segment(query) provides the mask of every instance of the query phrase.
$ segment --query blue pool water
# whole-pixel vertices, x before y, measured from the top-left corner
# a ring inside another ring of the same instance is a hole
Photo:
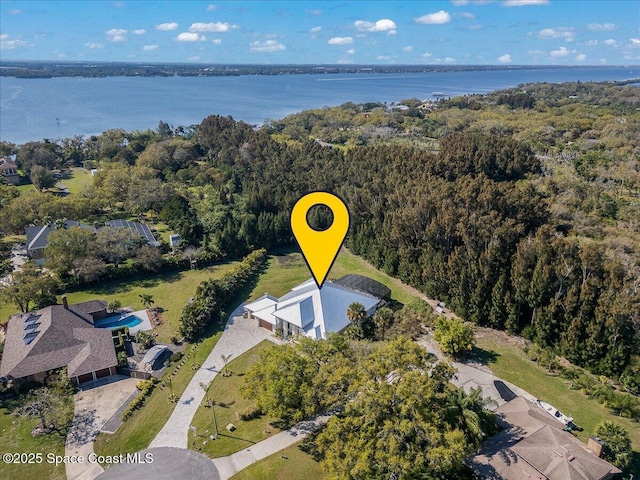
[[[127,313],[123,314],[114,315],[98,320],[94,322],[94,327],[99,328],[106,328],[113,329],[126,326],[130,328],[140,325],[142,322],[142,320],[136,316],[132,314]]]

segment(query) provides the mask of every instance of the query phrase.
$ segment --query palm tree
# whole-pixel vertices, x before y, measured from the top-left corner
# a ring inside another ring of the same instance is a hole
[[[154,303],[153,296],[149,294],[139,294],[140,300],[143,305],[146,309],[150,309],[151,305]]]
[[[230,354],[226,355],[221,355],[221,358],[224,364],[222,371],[222,375],[225,377],[229,376],[227,372],[227,364],[232,356],[234,354]]]
[[[628,433],[621,425],[611,421],[604,421],[598,425],[595,432],[598,437],[605,442],[606,446],[603,453],[603,457],[621,469],[625,468],[631,463],[632,455],[631,442],[629,438]]]
[[[461,389],[451,389],[450,394],[451,405],[448,409],[454,423],[464,432],[469,442],[478,446],[486,433],[491,433],[492,427],[491,422],[492,416],[486,413],[484,409],[494,401],[489,398],[483,398],[482,394],[482,390],[479,386],[477,389],[473,389],[467,394]]]
[[[354,323],[363,320],[366,316],[366,312],[363,305],[357,302],[353,302],[355,303],[350,304],[348,308],[346,313],[348,318],[351,323]]]

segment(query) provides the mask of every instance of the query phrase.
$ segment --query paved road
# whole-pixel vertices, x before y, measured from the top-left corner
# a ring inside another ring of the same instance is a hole
[[[67,437],[65,447],[65,455],[82,455],[86,462],[77,464],[71,463],[66,464],[66,474],[68,480],[90,480],[99,475],[103,470],[99,463],[88,463],[88,455],[94,452],[93,445],[95,438],[102,427],[118,409],[124,400],[128,398],[135,389],[139,379],[117,375],[83,385],[83,389],[74,395],[74,417],[73,424]]]
[[[188,439],[189,427],[195,414],[205,395],[204,391],[200,384],[208,385],[215,377],[223,366],[221,355],[232,355],[232,360],[240,355],[265,339],[278,342],[270,332],[257,326],[256,321],[243,318],[242,314],[244,303],[231,314],[223,333],[205,362],[192,379],[179,400],[170,418],[151,443],[149,448],[166,447],[188,448]]]

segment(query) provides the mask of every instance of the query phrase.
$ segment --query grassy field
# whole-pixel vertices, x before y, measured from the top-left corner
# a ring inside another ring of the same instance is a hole
[[[61,183],[62,183],[67,187],[71,194],[77,194],[82,192],[86,188],[93,183],[93,177],[89,171],[82,168],[77,167],[71,169],[71,177],[69,178],[61,179]]]
[[[216,401],[215,412],[220,436],[213,442],[208,437],[215,433],[212,409],[200,405],[192,422],[196,429],[197,436],[190,432],[189,438],[190,448],[197,450],[211,458],[215,458],[232,454],[267,438],[278,431],[268,425],[276,418],[264,416],[248,421],[239,420],[238,414],[253,406],[253,402],[242,397],[239,391],[244,382],[243,376],[251,366],[259,360],[260,353],[275,346],[272,342],[265,340],[234,360],[230,361],[227,367],[234,374],[228,377],[218,374],[211,383],[204,398],[210,397]],[[231,422],[238,428],[234,431],[229,433],[224,427]]]
[[[221,277],[234,263],[229,263],[201,269],[163,274],[152,277],[122,280],[91,286],[79,291],[67,293],[69,303],[76,303],[93,299],[101,299],[107,301],[119,300],[123,306],[130,306],[135,310],[143,309],[139,294],[151,294],[155,302],[154,306],[164,309],[162,313],[163,325],[155,329],[160,342],[169,341],[170,337],[176,333],[179,319],[183,307],[194,294],[199,283],[205,279]],[[18,313],[15,307],[11,304],[1,304],[0,309],[0,319],[5,320],[12,314]]]
[[[488,359],[487,364],[494,374],[526,390],[536,397],[552,404],[562,412],[574,418],[576,424],[584,430],[575,433],[584,443],[594,432],[597,425],[606,419],[620,424],[628,431],[634,453],[634,464],[635,471],[640,471],[640,425],[632,420],[614,415],[596,400],[588,397],[578,391],[570,390],[566,382],[561,378],[548,375],[546,370],[531,361],[519,347],[479,336],[477,340],[477,346],[484,351],[484,357]]]
[[[311,456],[301,451],[298,447],[299,444],[295,444],[256,463],[238,473],[232,477],[232,480],[253,480],[257,479],[264,480],[322,480],[324,476],[320,463],[316,462]]]
[[[25,419],[14,416],[2,403],[0,409],[0,453],[35,453],[39,452],[43,454],[43,462],[28,465],[14,464],[7,464],[0,460],[0,478],[10,480],[30,480],[35,479],[46,480],[65,480],[66,476],[64,465],[54,466],[46,462],[46,454],[64,455],[65,438],[57,433],[36,438],[31,436],[32,429],[40,422],[36,419]]]

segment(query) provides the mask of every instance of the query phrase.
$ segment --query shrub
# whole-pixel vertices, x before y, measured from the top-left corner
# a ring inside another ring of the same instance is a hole
[[[453,355],[458,355],[464,352],[471,351],[475,342],[473,330],[471,326],[467,325],[460,319],[448,319],[441,317],[436,320],[436,326],[434,334],[435,341],[438,341],[443,352]]]
[[[124,422],[125,421],[132,416],[135,411],[143,406],[146,401],[147,397],[152,393],[155,387],[158,382],[158,378],[152,377],[150,379],[139,382],[136,388],[141,392],[130,404],[126,410],[122,413],[121,418]]]
[[[183,356],[183,353],[181,352],[177,352],[173,354],[172,354],[169,360],[173,363],[173,362],[177,362],[181,360]]]

